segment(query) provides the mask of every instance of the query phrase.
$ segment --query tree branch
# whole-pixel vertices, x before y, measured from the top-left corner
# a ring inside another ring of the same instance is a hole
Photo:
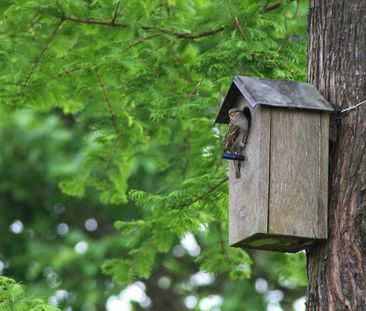
[[[107,174],[107,173],[111,166],[113,158],[118,147],[121,141],[120,135],[113,144],[107,159],[104,171],[103,180]]]
[[[31,29],[42,17],[39,13],[36,13],[31,20],[29,24],[26,28],[25,31],[27,31]]]
[[[127,24],[121,23],[112,22],[112,19],[111,21],[107,21],[90,19],[81,19],[74,17],[69,16],[65,16],[64,19],[71,22],[82,24],[96,25],[113,27],[118,28],[127,28],[128,26]]]
[[[189,73],[186,68],[185,63],[180,59],[177,56],[174,49],[173,48],[174,45],[173,45],[168,48],[168,49],[173,60],[177,66],[177,68],[181,68],[183,71],[182,70],[182,75],[187,82],[191,84],[193,82]]]
[[[218,233],[219,237],[221,250],[223,254],[223,255],[229,264],[232,264],[232,261],[227,251],[226,244],[224,240],[223,234],[222,231],[222,224],[216,221],[213,223]]]
[[[175,32],[162,28],[161,28],[154,26],[142,26],[141,28],[144,30],[158,30],[159,32],[174,36],[179,39],[195,39],[209,36],[214,35],[223,31],[226,28],[223,26],[221,26],[215,29],[207,31],[194,34],[186,32]]]
[[[187,32],[177,32],[166,29],[161,27],[150,25],[144,25],[140,27],[143,30],[149,31],[153,30],[158,31],[163,34],[167,34],[175,37],[179,39],[196,39],[209,36],[214,35],[223,31],[224,31],[225,27],[221,26],[215,29],[202,32],[194,34]],[[74,17],[69,16],[65,16],[64,19],[75,23],[104,26],[118,28],[128,28],[130,25],[123,23],[116,23],[113,19],[110,21],[99,20],[89,19],[81,19]]]
[[[192,97],[198,90],[204,78],[201,78],[201,79],[194,87],[191,91],[189,95],[188,96],[189,98],[193,98]]]
[[[300,0],[296,0],[296,4],[295,17],[298,17],[299,15],[300,4]]]
[[[85,67],[76,67],[78,68],[66,69],[62,69],[62,72],[61,72],[54,76],[54,79],[57,79],[71,74],[77,71],[79,71],[85,69]]]
[[[244,33],[242,29],[241,25],[236,15],[235,15],[234,19],[234,23],[242,38],[244,39],[245,37],[244,38]]]
[[[120,2],[118,2],[115,9],[113,17],[111,23],[114,24],[119,14],[119,10]]]
[[[110,114],[110,118],[117,137],[115,141],[112,146],[111,151],[106,161],[106,163],[102,178],[104,179],[107,175],[107,173],[112,163],[113,158],[116,151],[121,141],[121,135],[119,127],[118,128],[116,117],[113,111],[112,105],[109,96],[102,78],[96,68],[95,71],[99,85],[103,91],[104,98],[108,108],[108,110]]]
[[[275,3],[267,5],[261,9],[262,14],[263,13],[267,13],[276,9],[282,6],[282,3],[280,2],[276,2],[278,3]]]
[[[108,110],[110,114],[110,118],[113,125],[115,131],[118,136],[119,136],[120,132],[117,124],[116,117],[113,111],[109,96],[105,87],[105,85],[98,71],[96,69],[95,71],[98,82],[103,92],[104,98],[108,108]]]
[[[53,31],[50,37],[37,56],[34,61],[32,67],[25,80],[22,84],[20,88],[20,89],[15,96],[15,97],[19,97],[24,91],[28,85],[33,75],[41,61],[50,44],[53,40],[57,34],[58,31],[63,22],[63,20],[62,19],[58,19],[56,23]]]
[[[134,47],[150,39],[154,38],[158,36],[160,36],[160,34],[158,33],[154,34],[153,34],[136,40],[132,42],[128,45],[127,49]]]
[[[228,177],[225,177],[224,179],[217,184],[215,185],[207,191],[201,195],[200,195],[190,202],[179,206],[178,208],[181,208],[189,206],[203,199],[213,193],[225,183],[228,179]]]

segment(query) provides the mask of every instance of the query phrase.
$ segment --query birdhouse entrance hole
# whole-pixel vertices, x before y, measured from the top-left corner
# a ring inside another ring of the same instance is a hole
[[[251,113],[249,108],[247,107],[246,106],[243,110],[244,115],[246,116],[249,121],[249,129],[251,125]]]

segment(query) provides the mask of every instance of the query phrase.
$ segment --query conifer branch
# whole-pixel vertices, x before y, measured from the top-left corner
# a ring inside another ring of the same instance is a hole
[[[296,0],[296,4],[295,17],[298,17],[299,15],[300,4],[300,0]]]
[[[261,11],[263,13],[267,13],[272,11],[282,6],[282,3],[280,2],[276,2],[278,3],[269,4],[262,8]]]
[[[21,83],[20,89],[15,96],[15,97],[19,97],[24,91],[28,85],[33,75],[40,63],[49,46],[53,40],[56,36],[61,25],[62,25],[63,21],[62,19],[58,19],[56,23],[53,31],[50,37],[37,56],[34,61],[32,67],[25,80],[22,84]]]
[[[111,167],[113,158],[119,145],[121,141],[120,137],[120,135],[118,139],[116,139],[111,148],[109,156],[108,156],[104,171],[103,178],[104,179],[107,174],[107,173],[110,168]]]
[[[203,78],[201,78],[201,79],[194,87],[189,94],[189,96],[187,97],[192,98],[192,96],[196,93],[197,93],[198,90],[203,80]]]
[[[103,80],[96,68],[95,71],[97,78],[99,84],[103,92],[103,95],[109,111],[111,121],[117,137],[115,141],[112,146],[110,153],[108,156],[102,178],[103,180],[107,175],[107,173],[112,163],[113,158],[118,147],[121,141],[121,135],[120,130],[117,124],[117,121],[116,116],[113,110],[109,95],[105,87],[104,81]]]
[[[26,31],[28,31],[35,26],[35,24],[43,17],[38,13],[36,13],[31,20],[29,24],[25,30]]]
[[[173,50],[173,45],[168,48],[168,49],[173,60],[176,64],[178,69],[179,68],[181,68],[185,71],[181,73],[184,78],[188,83],[192,83],[193,82],[188,72],[187,71],[186,67],[183,61],[177,57],[177,56],[174,49]]]
[[[85,66],[82,64],[81,66],[69,69],[62,69],[62,71],[55,76],[54,79],[56,79],[60,78],[64,76],[66,76],[78,71],[86,69],[89,69],[93,66]]]
[[[215,220],[214,225],[217,231],[218,232],[220,245],[223,255],[228,263],[231,264],[232,264],[232,261],[229,255],[225,246],[226,245],[224,239],[222,231],[222,228],[221,223],[220,223],[216,221]]]
[[[120,132],[118,127],[116,117],[114,112],[113,111],[112,105],[107,91],[105,87],[105,85],[98,71],[96,69],[95,71],[98,82],[103,92],[103,94],[105,101],[107,105],[110,116],[111,121],[113,125],[115,131],[118,136],[119,136]]]
[[[214,35],[223,31],[224,31],[225,27],[221,26],[215,29],[194,34],[186,32],[174,32],[163,28],[159,28],[155,26],[142,26],[141,28],[145,30],[157,30],[163,33],[174,36],[179,39],[196,39],[209,36]]]
[[[113,17],[111,23],[114,24],[119,14],[119,10],[120,2],[119,0],[118,2],[115,9]]]
[[[225,27],[221,26],[215,29],[202,32],[194,34],[189,32],[177,32],[166,29],[158,26],[150,25],[143,25],[140,27],[142,30],[149,31],[154,30],[160,32],[161,34],[165,34],[173,36],[179,39],[196,39],[213,35],[217,34],[224,31]],[[128,28],[130,25],[123,23],[118,23],[113,20],[109,21],[102,20],[86,19],[80,19],[75,17],[69,16],[65,16],[64,19],[71,22],[83,24],[96,25],[118,28]]]
[[[152,35],[141,38],[134,41],[129,44],[128,49],[136,46],[150,39],[154,38],[158,36],[160,36],[160,34],[158,33],[154,34],[152,34]]]
[[[207,191],[201,195],[197,196],[195,199],[188,203],[180,205],[178,208],[181,208],[189,206],[201,200],[215,192],[218,189],[228,180],[228,177],[225,177],[224,179],[217,184],[215,185]]]
[[[236,27],[240,34],[243,39],[244,39],[244,33],[240,23],[236,15],[234,18],[234,22]]]
[[[71,22],[82,24],[96,25],[113,27],[118,28],[127,28],[128,26],[127,24],[114,22],[110,21],[97,20],[91,19],[80,19],[75,17],[69,16],[65,16],[64,19]]]

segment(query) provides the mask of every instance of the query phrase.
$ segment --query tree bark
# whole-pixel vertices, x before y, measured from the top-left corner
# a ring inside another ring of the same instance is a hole
[[[341,115],[339,122],[337,138],[330,162],[329,223],[328,239],[325,243],[307,250],[308,270],[307,310],[366,310],[366,163],[366,104]],[[308,80],[317,87],[326,99],[338,110],[346,108],[366,100],[366,0],[310,0]]]

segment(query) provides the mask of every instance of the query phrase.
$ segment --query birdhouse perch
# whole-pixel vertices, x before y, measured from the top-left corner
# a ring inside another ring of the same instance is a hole
[[[235,178],[234,161],[229,161],[229,237],[230,245],[239,247],[290,252],[296,252],[327,238],[328,165],[329,123],[329,112],[334,110],[311,84],[255,78],[237,76],[231,85],[214,123],[229,123],[228,111],[232,108],[249,109],[251,120],[250,131],[245,149],[242,155],[245,159],[241,164],[240,178]]]

